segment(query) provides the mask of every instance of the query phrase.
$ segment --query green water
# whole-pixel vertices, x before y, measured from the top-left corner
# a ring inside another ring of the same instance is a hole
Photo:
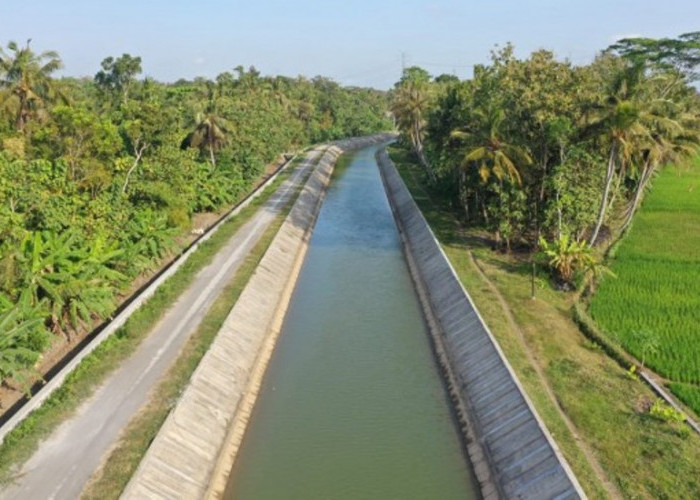
[[[281,336],[230,479],[226,498],[259,500],[276,499],[456,499],[477,498],[470,469],[430,347],[429,340],[374,157],[376,146],[355,153],[350,164],[333,179],[316,225],[304,265],[288,311]]]

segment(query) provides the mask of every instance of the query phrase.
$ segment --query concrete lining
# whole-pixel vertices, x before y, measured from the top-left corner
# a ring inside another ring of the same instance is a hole
[[[410,269],[431,329],[431,333],[463,425],[469,453],[485,498],[554,499],[586,498],[582,488],[526,394],[495,339],[484,322],[385,150],[377,155],[386,192],[402,237]]]
[[[391,136],[380,135],[340,141],[326,150],[257,268],[192,377],[182,396],[164,423],[120,498],[192,498],[219,497],[223,492],[269,360],[280,332],[283,319],[301,267],[310,235],[336,160],[343,150],[349,150],[388,140]]]

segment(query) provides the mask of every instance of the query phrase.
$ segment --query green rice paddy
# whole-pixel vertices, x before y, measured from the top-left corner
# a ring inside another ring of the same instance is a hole
[[[692,168],[668,167],[659,174],[630,231],[615,253],[610,265],[617,278],[606,278],[591,301],[590,312],[601,327],[627,350],[653,370],[672,381],[671,390],[696,412],[700,414],[700,157]]]

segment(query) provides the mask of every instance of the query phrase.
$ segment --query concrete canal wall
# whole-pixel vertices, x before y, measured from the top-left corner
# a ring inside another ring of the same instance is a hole
[[[436,351],[439,355],[464,425],[468,449],[485,498],[559,499],[568,498],[585,498],[584,492],[528,398],[496,341],[478,312],[385,150],[381,150],[378,159],[386,191],[404,242],[409,265],[434,338]]]
[[[194,373],[190,382],[154,440],[121,498],[192,498],[219,497],[223,491],[257,395],[265,370],[281,328],[284,315],[306,252],[307,244],[336,160],[343,151],[387,140],[387,135],[340,141],[328,148],[312,173],[290,212],[207,353]]]

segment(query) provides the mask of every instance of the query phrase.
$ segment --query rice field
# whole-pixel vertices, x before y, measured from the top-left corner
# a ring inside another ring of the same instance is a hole
[[[691,169],[665,168],[657,178],[630,232],[618,249],[609,266],[617,277],[605,279],[591,302],[590,314],[607,333],[647,366],[672,381],[671,388],[678,397],[700,414],[700,157]]]
[[[672,383],[669,388],[682,400],[690,407],[695,409],[696,413],[700,407],[700,386],[687,384]]]

